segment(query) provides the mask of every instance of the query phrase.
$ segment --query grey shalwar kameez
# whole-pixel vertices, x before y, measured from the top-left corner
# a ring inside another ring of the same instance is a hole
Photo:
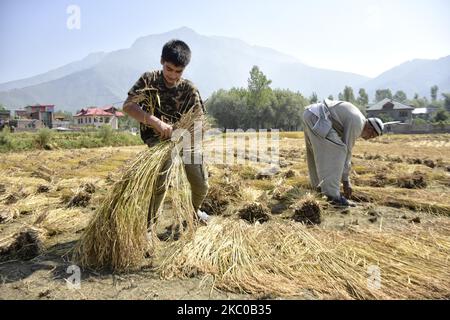
[[[308,166],[311,185],[315,188],[320,187],[323,194],[335,198],[340,198],[340,181],[349,181],[349,176],[351,165],[352,150],[357,138],[360,137],[366,121],[366,119],[357,107],[350,103],[344,102],[325,100],[329,113],[329,117],[333,125],[330,131],[324,138],[317,134],[312,130],[319,118],[315,113],[310,110],[313,105],[307,107],[303,115],[305,140],[306,144]]]

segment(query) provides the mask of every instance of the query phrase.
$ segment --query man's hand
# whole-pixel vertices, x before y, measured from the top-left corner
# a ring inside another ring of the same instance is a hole
[[[166,123],[161,120],[158,120],[154,128],[160,136],[161,139],[163,140],[170,139],[172,135],[173,127],[170,125]]]
[[[352,187],[350,183],[350,181],[343,181],[342,184],[343,184],[344,196],[348,199],[350,199],[352,195]]]

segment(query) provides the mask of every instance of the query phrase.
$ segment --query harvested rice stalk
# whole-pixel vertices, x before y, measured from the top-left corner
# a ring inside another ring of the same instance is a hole
[[[220,182],[211,184],[208,190],[208,192],[201,206],[200,210],[204,211],[210,215],[227,215],[233,209],[230,209],[233,203],[239,202],[242,198],[241,187],[240,183],[236,181],[228,180],[228,182],[220,181]]]
[[[39,185],[37,188],[36,194],[37,193],[48,193],[50,191],[50,187],[46,185]]]
[[[427,228],[420,228],[413,226],[381,233],[373,231],[363,231],[354,230],[351,236],[339,233],[334,235],[334,241],[338,240],[340,244],[338,250],[342,256],[348,259],[360,259],[360,263],[364,262],[365,266],[378,266],[380,273],[380,291],[390,298],[399,299],[426,299],[447,298],[450,293],[450,270],[449,266],[450,242],[448,236],[450,229],[447,221],[442,221],[442,228],[437,229],[439,233]]]
[[[381,299],[444,298],[450,295],[450,270],[449,266],[450,240],[448,236],[450,229],[447,221],[437,234],[426,228],[411,227],[403,230],[394,230],[388,233],[352,230],[344,231],[333,231],[316,228],[308,229],[300,223],[272,221],[261,225],[250,225],[244,222],[214,217],[206,227],[198,229],[193,239],[186,239],[174,245],[158,270],[164,278],[187,277],[196,273],[213,275],[215,279],[215,286],[228,291],[281,296],[301,295],[306,292],[312,292],[319,298],[352,299]],[[380,287],[370,285],[370,267],[378,267],[380,271]]]
[[[5,244],[0,244],[0,257],[17,258],[24,260],[28,260],[32,259],[44,252],[44,246],[43,242],[45,237],[45,232],[41,229],[33,227],[26,227],[21,230],[16,234],[11,237],[10,241]]]
[[[91,194],[83,190],[79,190],[71,199],[67,205],[67,208],[74,207],[87,207],[88,204],[91,199]]]
[[[270,214],[269,216],[270,211],[266,206],[262,204],[257,202],[252,202],[254,203],[247,204],[242,207],[238,212],[238,216],[242,219],[247,221],[251,223],[255,223],[257,222],[262,223],[266,222],[270,220]]]
[[[293,206],[294,212],[292,219],[297,222],[303,223],[309,225],[313,224],[317,224],[317,225],[321,223],[321,210],[320,205],[316,199],[310,194],[309,194]]]
[[[9,222],[13,220],[14,216],[14,213],[6,208],[0,208],[0,224],[4,224]]]
[[[88,182],[84,184],[83,183],[83,187],[84,191],[90,194],[91,194],[95,193],[96,189],[96,187],[93,183],[89,182]]]
[[[85,228],[89,220],[89,215],[76,208],[61,208],[42,212],[39,216],[34,223],[34,225],[38,225],[46,230],[49,236],[53,236],[65,232],[76,232]]]
[[[224,213],[231,201],[227,197],[226,192],[218,185],[215,184],[210,187],[201,207],[201,210],[206,212],[211,215],[220,215]]]
[[[193,239],[182,241],[174,245],[174,249],[161,264],[158,270],[164,278],[183,277],[191,276],[193,272],[211,274],[216,278],[215,286],[228,291],[256,294],[294,295],[300,296],[308,290],[313,290],[321,295],[334,291],[341,298],[352,298],[374,297],[372,293],[367,289],[364,272],[358,267],[336,255],[330,246],[325,246],[301,224],[270,222],[260,225],[251,225],[239,220],[215,218],[205,227],[198,229]]]
[[[159,175],[166,173],[166,195],[168,190],[172,191],[170,199],[172,203],[172,208],[180,225],[185,221],[186,227],[185,234],[192,234],[194,227],[194,221],[195,213],[192,205],[190,187],[179,152],[178,145],[182,137],[176,141],[164,141],[141,153],[137,157],[124,172],[120,180],[114,183],[110,192],[96,212],[93,219],[83,234],[74,251],[74,258],[83,266],[98,269],[108,267],[116,271],[126,271],[136,269],[140,267],[149,249],[157,245],[156,228],[157,214],[153,212],[152,221],[152,240],[150,244],[147,238],[148,209],[154,200],[156,187]],[[185,113],[177,123],[175,128],[187,129],[191,133],[194,129],[194,121],[203,120],[199,108],[192,108],[190,112]],[[163,173],[164,165],[172,156],[172,161],[168,171]]]

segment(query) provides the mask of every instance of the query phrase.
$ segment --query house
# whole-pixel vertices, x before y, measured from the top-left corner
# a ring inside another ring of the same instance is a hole
[[[90,126],[99,127],[105,124],[109,124],[114,129],[118,130],[118,118],[125,115],[112,106],[107,106],[102,108],[90,107],[83,109],[74,116],[75,124],[81,126]]]
[[[380,118],[385,121],[400,121],[403,123],[412,123],[412,114],[414,107],[400,103],[391,99],[387,98],[371,106],[368,106],[366,110],[368,117],[376,117]]]
[[[6,121],[10,120],[10,110],[0,110],[0,121]]]
[[[31,106],[26,106],[25,109],[28,113],[30,115],[30,119],[42,121],[42,122],[45,127],[52,128],[53,126],[53,121],[54,105],[29,105]]]
[[[412,112],[413,119],[414,118],[420,118],[426,120],[430,120],[434,118],[436,116],[438,109],[437,107],[427,107],[423,108],[415,108]]]
[[[4,126],[7,125],[8,125],[10,118],[10,110],[0,110],[0,130],[3,130]]]
[[[44,126],[49,128],[53,128],[53,121],[54,105],[43,105],[37,104],[39,105],[30,105],[25,107],[25,110],[16,110],[15,113],[17,118],[24,120],[36,120],[42,122],[42,126],[40,125],[36,126],[36,121],[30,122],[34,124],[35,128]]]

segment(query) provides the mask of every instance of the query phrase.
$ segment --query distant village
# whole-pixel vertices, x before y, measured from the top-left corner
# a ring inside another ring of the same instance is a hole
[[[20,110],[0,110],[0,130],[7,125],[13,131],[35,131],[44,128],[54,129],[60,131],[76,131],[85,128],[90,128],[95,129],[104,125],[108,125],[117,131],[119,128],[119,119],[125,115],[113,106],[97,107],[90,107],[84,108],[74,115],[62,112],[55,112],[55,105],[38,105],[30,105]]]
[[[450,127],[448,124],[444,125],[437,125],[429,123],[429,121],[435,118],[439,108],[431,106],[426,107],[416,108],[414,106],[401,103],[392,99],[387,98],[366,108],[367,117],[377,117],[385,120],[388,119],[393,122],[398,122],[394,125],[386,125],[386,131],[392,133],[443,133],[450,132]],[[414,123],[415,119],[420,119],[424,120],[422,124]]]
[[[109,125],[115,130],[119,130],[119,119],[126,116],[120,111],[112,105],[101,107],[90,106],[82,109],[74,115],[66,112],[55,112],[55,105],[30,105],[20,110],[0,110],[0,130],[9,125],[11,131],[35,131],[45,127],[59,131],[78,131],[84,129],[91,129],[95,130],[103,125]],[[450,127],[448,124],[439,127],[429,124],[413,125],[415,119],[422,119],[426,121],[433,119],[438,111],[437,107],[429,107],[419,108],[396,101],[392,99],[387,98],[379,102],[369,106],[365,110],[367,117],[377,117],[391,120],[399,124],[387,127],[388,132],[397,133],[427,133],[450,132]],[[131,128],[132,132],[136,134],[137,128]]]

